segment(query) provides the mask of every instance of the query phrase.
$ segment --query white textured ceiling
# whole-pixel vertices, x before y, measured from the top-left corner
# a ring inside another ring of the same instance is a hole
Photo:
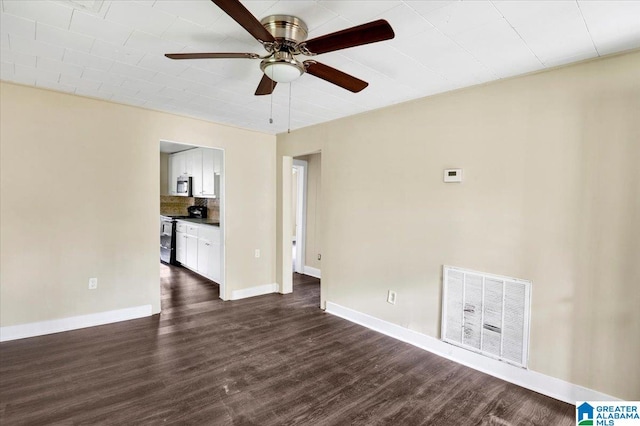
[[[270,14],[293,14],[307,22],[310,38],[381,18],[389,21],[397,36],[392,40],[321,55],[313,58],[369,82],[369,86],[357,95],[307,74],[291,84],[291,108],[289,110],[289,84],[278,84],[273,96],[253,96],[262,75],[258,60],[241,59],[171,60],[164,57],[164,53],[193,52],[265,52],[260,44],[209,0],[163,0],[129,1],[60,0],[56,1],[2,0],[0,30],[1,63],[0,76],[3,80],[189,116],[273,134],[286,131],[288,127],[295,129],[425,96],[630,49],[640,47],[640,0],[620,1],[510,1],[314,0],[243,0],[243,4],[259,19]],[[274,123],[268,123],[272,109]]]

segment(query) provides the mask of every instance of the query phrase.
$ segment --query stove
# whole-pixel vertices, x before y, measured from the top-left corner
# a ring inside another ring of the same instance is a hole
[[[175,219],[169,216],[161,216],[160,217],[161,224],[160,233],[160,259],[162,263],[175,264]]]

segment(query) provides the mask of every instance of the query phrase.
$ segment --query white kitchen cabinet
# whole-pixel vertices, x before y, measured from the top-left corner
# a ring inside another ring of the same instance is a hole
[[[176,260],[181,264],[186,264],[187,260],[187,233],[186,235],[187,227],[187,222],[181,221],[176,221]]]
[[[216,282],[220,283],[221,271],[221,238],[220,229],[216,227],[204,225],[199,228],[198,249],[198,272]]]
[[[187,236],[185,232],[176,232],[176,260],[181,264],[186,264],[187,256],[186,258],[187,252]]]
[[[168,194],[173,195],[177,195],[177,180],[180,175],[179,171],[179,167],[177,167],[176,161],[174,155],[169,156],[168,190]]]
[[[186,235],[198,237],[199,235],[199,225],[197,225],[193,223],[187,222],[186,225],[186,231],[184,231],[188,234]]]
[[[177,178],[186,174],[187,174],[186,161],[186,151],[182,152],[174,153],[169,156],[169,172],[168,193],[172,195],[177,195]]]
[[[188,176],[192,176],[193,174],[193,152],[194,150],[183,151],[184,159],[184,174]]]
[[[197,272],[209,278],[211,274],[212,258],[211,260],[212,252],[212,243],[206,240],[202,239],[198,239],[198,267]]]
[[[186,234],[186,260],[185,264],[189,269],[197,270],[198,252],[198,241],[197,237]]]
[[[214,158],[214,163],[213,161],[214,169],[214,173],[221,174],[222,172],[223,152],[222,150],[216,150],[213,150]]]
[[[186,223],[186,245],[187,249],[186,254],[186,266],[193,270],[197,270],[198,260],[198,232],[199,228],[197,225],[187,222]]]
[[[215,196],[215,187],[214,164],[214,150],[209,149],[205,149],[202,153],[203,163],[203,173],[202,192],[203,196],[210,197]]]
[[[201,225],[186,221],[176,221],[176,260],[184,266],[218,283],[221,283],[222,260],[221,256],[222,252],[221,247],[221,232],[219,227],[208,225]]]
[[[203,152],[206,149],[200,148],[186,151],[188,154],[188,161],[190,162],[190,166],[186,168],[190,171],[192,178],[192,193],[194,197],[202,197],[203,193]]]
[[[221,150],[206,148],[197,148],[172,154],[169,157],[169,172],[168,193],[172,195],[177,195],[177,181],[178,177],[186,175],[192,177],[192,193],[194,197],[211,198],[219,197],[220,193],[220,178],[222,170],[222,159],[223,153]]]
[[[203,174],[202,193],[204,197],[215,198],[220,196],[220,178],[222,170],[222,157],[223,153],[221,150],[213,149],[204,149],[202,153]]]

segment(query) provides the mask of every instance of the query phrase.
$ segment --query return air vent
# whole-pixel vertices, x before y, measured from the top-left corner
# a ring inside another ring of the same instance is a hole
[[[527,368],[528,358],[530,312],[531,282],[523,280],[472,271],[454,267],[444,266],[443,273],[442,329],[441,336],[443,341],[522,367]]]

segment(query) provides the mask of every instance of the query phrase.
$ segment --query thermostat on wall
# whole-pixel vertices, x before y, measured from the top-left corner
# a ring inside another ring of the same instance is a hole
[[[444,172],[444,182],[448,183],[455,182],[462,182],[462,169],[445,169]]]

